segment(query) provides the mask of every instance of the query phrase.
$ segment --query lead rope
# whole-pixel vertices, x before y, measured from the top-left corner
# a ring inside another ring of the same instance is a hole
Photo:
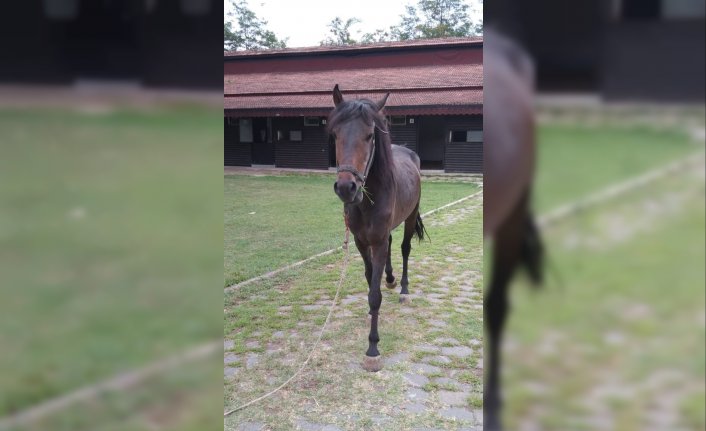
[[[345,277],[349,261],[349,233],[348,216],[344,209],[345,239],[343,243],[343,247],[345,254],[340,276],[338,282],[337,290],[327,316],[320,333],[308,356],[297,371],[292,376],[279,386],[270,392],[234,409],[224,412],[224,418],[237,411],[244,409],[254,404],[271,396],[283,388],[297,377],[304,369],[316,351],[331,317],[339,296]]]

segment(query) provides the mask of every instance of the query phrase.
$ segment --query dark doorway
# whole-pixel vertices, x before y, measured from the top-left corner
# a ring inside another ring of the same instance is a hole
[[[622,18],[628,20],[655,20],[659,18],[661,14],[661,0],[623,0],[622,7]]]
[[[275,161],[275,149],[272,137],[271,129],[271,120],[268,118],[254,118],[253,121],[252,164],[269,165],[274,165]]]
[[[65,53],[76,76],[82,78],[97,79],[138,80],[140,73],[140,54],[137,29],[139,9],[134,2],[127,2],[115,0],[103,1],[79,1],[75,16],[66,24],[64,33]]]
[[[445,137],[445,125],[444,118],[439,116],[432,117],[420,117],[418,120],[418,152],[421,162],[421,169],[440,170],[444,169]]]
[[[329,136],[328,139],[329,162],[329,167],[336,167],[337,165],[336,160],[336,156],[335,141],[332,136]]]

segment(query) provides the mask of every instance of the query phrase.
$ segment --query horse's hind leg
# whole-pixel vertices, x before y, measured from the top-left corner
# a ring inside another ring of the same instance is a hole
[[[386,278],[386,287],[393,290],[396,286],[395,277],[394,278],[391,262],[391,254],[392,236],[390,233],[388,243],[388,250],[386,264],[385,268]]]
[[[415,228],[417,220],[418,209],[415,209],[409,217],[405,220],[403,241],[401,245],[403,264],[401,283],[400,302],[404,303],[409,301],[408,280],[408,260],[411,250],[411,239],[415,232]]]
[[[521,262],[522,244],[522,238],[527,210],[525,202],[520,202],[513,212],[497,231],[494,239],[492,271],[490,287],[485,299],[484,311],[486,328],[488,332],[489,357],[484,392],[484,405],[485,429],[495,431],[502,430],[500,418],[501,408],[500,380],[501,358],[500,349],[503,329],[509,309],[508,298],[509,285],[515,270]]]

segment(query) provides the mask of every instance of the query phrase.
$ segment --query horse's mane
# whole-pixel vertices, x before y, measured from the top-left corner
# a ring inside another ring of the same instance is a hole
[[[368,99],[352,99],[341,102],[330,114],[327,121],[327,130],[329,133],[339,125],[355,119],[361,119],[367,124],[375,124],[375,155],[373,163],[370,169],[369,176],[374,176],[383,184],[393,180],[393,174],[391,141],[386,119],[378,110],[376,103]]]

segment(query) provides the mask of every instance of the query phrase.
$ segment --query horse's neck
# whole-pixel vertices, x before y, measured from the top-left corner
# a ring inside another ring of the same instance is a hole
[[[371,211],[375,209],[375,204],[372,202],[379,202],[381,204],[395,198],[395,189],[394,178],[391,170],[390,175],[383,176],[377,175],[378,171],[373,171],[366,183],[366,187],[369,197],[364,197],[364,200],[367,205],[363,209],[367,211]],[[394,168],[390,167],[388,169],[392,170]]]

